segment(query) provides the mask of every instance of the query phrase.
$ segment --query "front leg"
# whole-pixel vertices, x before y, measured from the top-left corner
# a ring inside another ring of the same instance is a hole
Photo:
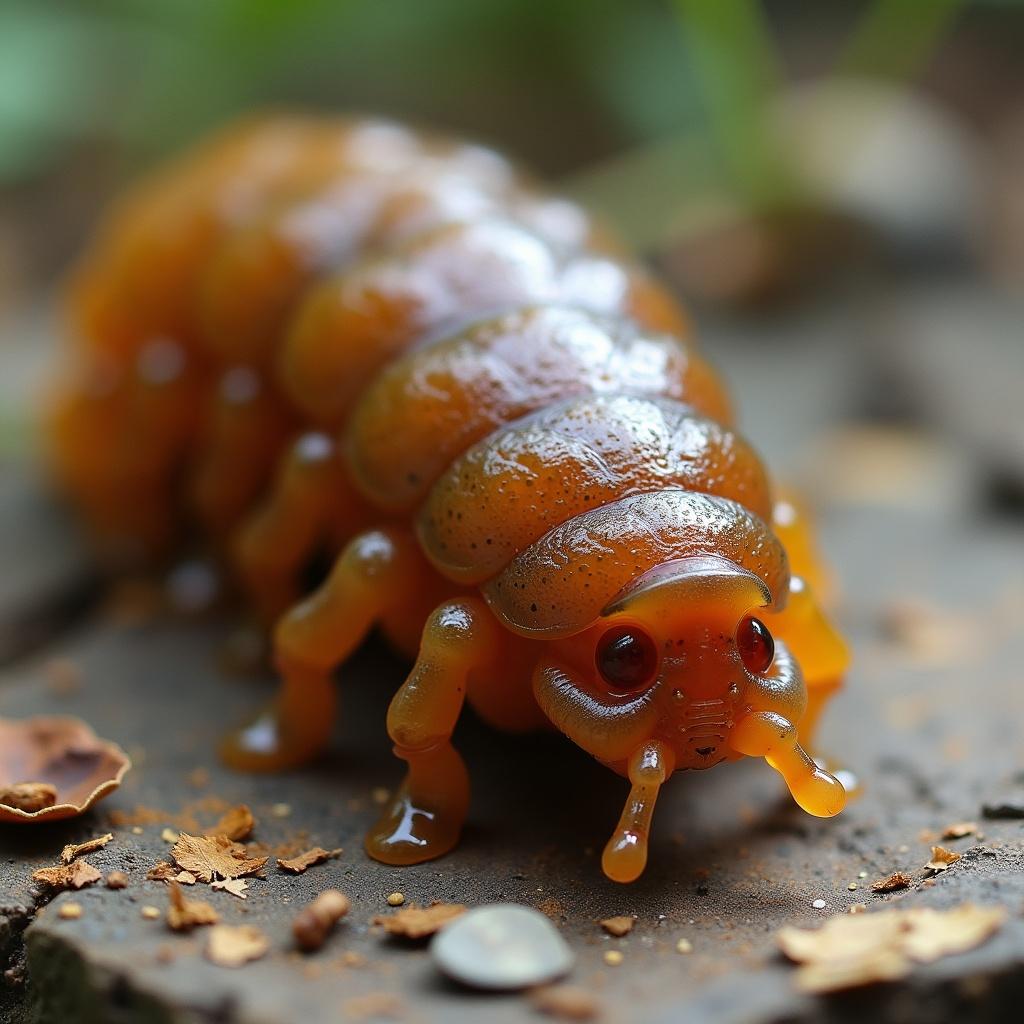
[[[411,673],[390,704],[387,723],[395,754],[409,764],[403,785],[366,838],[366,851],[374,858],[387,864],[408,865],[438,857],[455,847],[469,806],[469,782],[464,762],[451,743],[451,737],[464,702],[470,674],[494,668],[501,645],[501,628],[481,597],[473,595],[443,603],[432,614],[423,631],[419,655]]]
[[[414,602],[416,594],[430,583],[431,571],[410,532],[396,528],[367,531],[352,540],[338,558],[331,573],[319,589],[285,614],[278,624],[273,637],[275,663],[282,679],[275,703],[248,726],[229,736],[221,752],[229,764],[247,771],[278,770],[308,761],[325,747],[332,731],[337,701],[332,672],[359,645],[375,623]]]

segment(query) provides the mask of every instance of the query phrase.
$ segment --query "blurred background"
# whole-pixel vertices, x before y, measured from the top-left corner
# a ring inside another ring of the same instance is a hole
[[[53,290],[111,195],[154,162],[242,112],[276,105],[373,112],[466,133],[526,160],[564,192],[600,208],[694,306],[714,357],[736,368],[744,421],[772,456],[792,461],[795,443],[807,451],[807,415],[786,420],[795,387],[830,422],[855,426],[840,439],[843,465],[867,460],[874,488],[904,486],[906,473],[960,445],[972,472],[955,497],[989,495],[1010,512],[1024,506],[1024,323],[1020,315],[1024,275],[1024,5],[1013,0],[881,0],[832,3],[674,0],[0,0],[0,440],[8,458],[32,452],[32,398],[55,323]],[[800,375],[815,373],[824,385],[799,387]],[[818,487],[826,475],[819,460],[808,475]]]

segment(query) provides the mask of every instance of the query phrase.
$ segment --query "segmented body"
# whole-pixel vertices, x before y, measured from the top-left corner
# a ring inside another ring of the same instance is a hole
[[[781,614],[792,583],[782,535],[800,555],[799,579],[815,574],[801,526],[774,520],[771,487],[758,456],[734,430],[726,389],[690,340],[687,318],[665,290],[620,254],[621,248],[577,206],[545,195],[526,176],[489,151],[377,122],[274,118],[241,126],[153,178],[115,208],[72,285],[70,346],[51,420],[57,471],[103,541],[117,553],[159,552],[192,527],[222,547],[259,611],[277,625],[275,647],[284,683],[275,716],[236,738],[229,755],[249,767],[272,767],[306,757],[323,744],[332,707],[328,674],[375,622],[414,654],[425,623],[420,661],[393,707],[392,735],[412,768],[403,799],[390,810],[392,825],[422,798],[458,806],[462,771],[445,738],[449,707],[466,689],[485,717],[505,727],[524,728],[548,720],[630,778],[638,737],[671,747],[673,767],[701,767],[743,751],[726,749],[741,711],[755,713],[758,700],[724,696],[691,653],[686,708],[666,715],[605,700],[601,727],[574,727],[596,712],[560,706],[565,679],[593,672],[593,631],[620,594],[658,584],[659,569],[717,557],[764,588],[769,613]],[[420,860],[452,845],[448,828],[418,844],[379,830],[370,852],[389,860]],[[303,564],[323,547],[341,554],[324,587],[294,609]],[[836,682],[843,659],[834,637],[815,626],[802,641]],[[431,645],[467,651],[448,696],[421,696],[452,674],[429,664]],[[791,694],[785,700],[793,728],[804,709]],[[479,681],[498,657],[504,665],[499,680]],[[427,776],[445,797],[424,797]]]

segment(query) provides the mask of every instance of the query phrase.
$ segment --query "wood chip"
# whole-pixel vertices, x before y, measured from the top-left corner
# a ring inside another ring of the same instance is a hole
[[[249,807],[243,804],[229,809],[214,826],[205,833],[208,836],[223,836],[232,841],[240,841],[249,837],[255,826],[255,819]]]
[[[243,900],[247,898],[246,891],[248,884],[247,880],[243,878],[237,878],[223,881],[216,880],[211,883],[211,889],[220,891],[224,891]]]
[[[54,889],[60,890],[69,889],[79,890],[98,881],[103,876],[97,869],[84,860],[77,860],[69,865],[62,865],[38,870],[33,873],[32,879]]]
[[[300,874],[306,871],[309,867],[339,856],[342,852],[341,847],[330,851],[315,846],[293,858],[283,859],[279,858],[277,862],[279,868],[288,873]]]
[[[129,877],[125,872],[119,871],[113,871],[108,873],[105,879],[106,888],[113,890],[118,890],[126,888],[129,883]]]
[[[978,823],[971,821],[966,821],[952,824],[947,826],[942,833],[941,839],[954,839],[961,838],[978,833]]]
[[[63,919],[78,919],[82,917],[83,911],[81,904],[73,902],[68,902],[61,905],[58,912],[59,916]]]
[[[186,899],[179,884],[173,879],[170,883],[169,906],[166,914],[168,926],[174,931],[187,931],[199,926],[216,924],[219,920],[219,915],[213,906],[203,901]]]
[[[210,930],[205,951],[206,958],[219,966],[232,967],[239,967],[251,961],[261,958],[269,949],[269,940],[261,930],[251,925],[234,926],[218,924]]]
[[[248,858],[245,848],[223,836],[199,837],[182,833],[171,851],[172,857],[179,867],[192,873],[200,881],[208,883],[217,878],[227,879],[253,875],[263,869],[268,858]]]
[[[69,844],[64,846],[61,855],[61,862],[69,865],[77,856],[93,852],[103,847],[113,840],[113,836],[110,832],[79,844]]]
[[[415,906],[404,907],[392,914],[375,916],[370,923],[383,927],[388,934],[410,939],[417,940],[433,935],[449,922],[462,915],[467,909],[464,905],[436,903],[423,909]]]
[[[535,1009],[540,1012],[563,1020],[584,1021],[593,1019],[599,1015],[600,1005],[591,993],[581,987],[569,985],[548,985],[535,990],[532,996],[532,1002]]]
[[[34,813],[56,805],[58,792],[55,786],[42,782],[22,782],[0,789],[0,804],[28,813]]]
[[[600,921],[600,926],[609,934],[616,937],[621,937],[630,933],[635,925],[635,919],[630,916],[615,916]]]
[[[321,947],[339,920],[347,914],[350,908],[350,902],[347,896],[337,890],[329,889],[320,893],[314,901],[301,911],[293,921],[292,932],[298,946],[305,951],[312,951]]]
[[[896,871],[885,878],[877,880],[871,883],[871,890],[878,893],[884,893],[907,888],[913,884],[913,878],[902,872]]]
[[[795,975],[799,990],[812,993],[832,992],[905,977],[917,963],[926,963],[976,947],[1000,929],[1006,918],[1006,910],[998,907],[983,907],[967,904],[944,912],[929,908],[899,909],[833,917],[817,930],[789,927],[781,929],[775,937],[787,957],[802,965]]]
[[[961,854],[950,850],[941,846],[931,846],[931,859],[928,863],[924,865],[924,870],[932,875],[946,871],[952,864],[961,859]]]

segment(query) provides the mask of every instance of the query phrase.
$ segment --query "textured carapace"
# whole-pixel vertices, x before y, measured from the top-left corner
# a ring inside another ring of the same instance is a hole
[[[813,814],[832,815],[844,805],[844,790],[801,747],[845,670],[846,652],[811,591],[823,576],[802,514],[774,493],[758,455],[735,429],[727,391],[693,342],[684,312],[602,226],[488,149],[378,121],[276,116],[244,122],[154,175],[114,207],[70,284],[69,341],[49,408],[53,464],[106,552],[115,560],[163,557],[185,533],[204,533],[272,632],[281,689],[273,707],[225,741],[225,756],[240,768],[270,770],[300,763],[324,748],[337,701],[331,673],[376,625],[416,662],[388,711],[388,730],[408,776],[366,841],[370,855],[389,863],[413,863],[440,855],[456,844],[469,802],[468,774],[450,739],[465,698],[491,724],[514,731],[552,725],[630,781],[630,795],[602,861],[609,877],[627,882],[643,871],[656,793],[671,773],[748,755],[763,757],[782,774],[796,801]],[[307,595],[300,589],[310,563],[327,552],[335,561],[323,584]]]

